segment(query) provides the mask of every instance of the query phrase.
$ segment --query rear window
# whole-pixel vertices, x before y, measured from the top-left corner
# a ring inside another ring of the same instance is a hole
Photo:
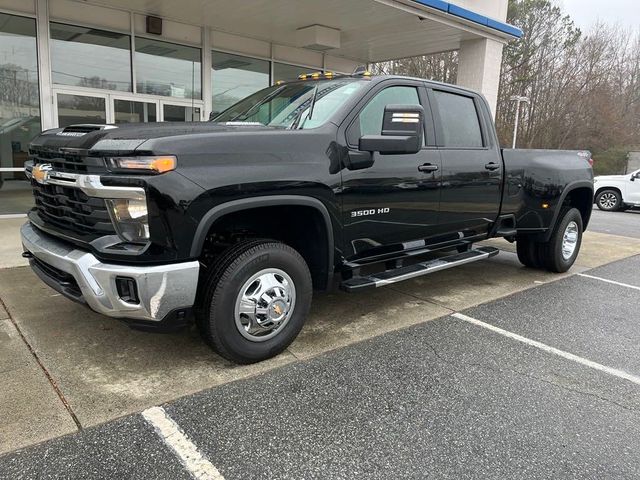
[[[436,106],[438,110],[442,127],[443,141],[445,147],[456,148],[474,148],[483,147],[483,143],[481,129],[477,112],[473,98],[443,91],[434,91]]]

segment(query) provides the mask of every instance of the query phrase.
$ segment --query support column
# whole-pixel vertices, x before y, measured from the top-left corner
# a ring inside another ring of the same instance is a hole
[[[39,82],[40,105],[41,117],[41,125],[43,130],[52,128],[56,125],[57,121],[54,116],[51,67],[49,48],[49,23],[48,0],[36,0],[36,22]]]
[[[212,56],[211,33],[209,27],[203,25],[202,30],[202,92],[204,104],[204,111],[202,120],[207,121],[212,110]]]
[[[458,63],[457,84],[481,92],[486,98],[491,109],[492,115],[495,117],[499,84],[500,80],[500,73],[502,57],[503,43],[489,39],[479,39],[477,40],[470,40],[462,42],[459,52]]]

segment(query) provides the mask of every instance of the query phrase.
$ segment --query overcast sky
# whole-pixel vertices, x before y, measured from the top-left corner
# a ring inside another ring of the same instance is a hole
[[[591,25],[599,20],[611,24],[617,23],[623,27],[630,27],[636,30],[640,28],[640,0],[558,0],[558,3],[564,6],[564,10],[570,15],[575,22],[583,31],[588,30]]]

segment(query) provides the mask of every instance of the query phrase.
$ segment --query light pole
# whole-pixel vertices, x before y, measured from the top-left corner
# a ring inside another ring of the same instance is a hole
[[[516,102],[515,126],[514,125],[512,149],[516,149],[516,144],[518,128],[519,121],[520,105],[522,103],[529,103],[530,101],[528,97],[524,96],[515,95],[510,97],[510,100]]]

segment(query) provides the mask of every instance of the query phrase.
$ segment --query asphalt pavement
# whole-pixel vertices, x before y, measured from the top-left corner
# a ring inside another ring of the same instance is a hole
[[[607,212],[599,210],[596,206],[594,206],[591,220],[588,229],[592,231],[620,236],[640,238],[640,209],[638,208],[622,212]]]
[[[463,315],[446,313],[434,319],[301,360],[163,404],[160,411],[167,418],[154,423],[145,412],[128,416],[0,456],[0,479],[70,478],[117,478],[334,479],[369,478],[640,478],[640,314],[636,308],[640,299],[640,255],[591,269],[579,269],[571,276],[551,281],[463,311]],[[636,214],[594,212],[593,229],[600,232],[621,215],[627,230],[608,233],[640,237],[640,217]]]

